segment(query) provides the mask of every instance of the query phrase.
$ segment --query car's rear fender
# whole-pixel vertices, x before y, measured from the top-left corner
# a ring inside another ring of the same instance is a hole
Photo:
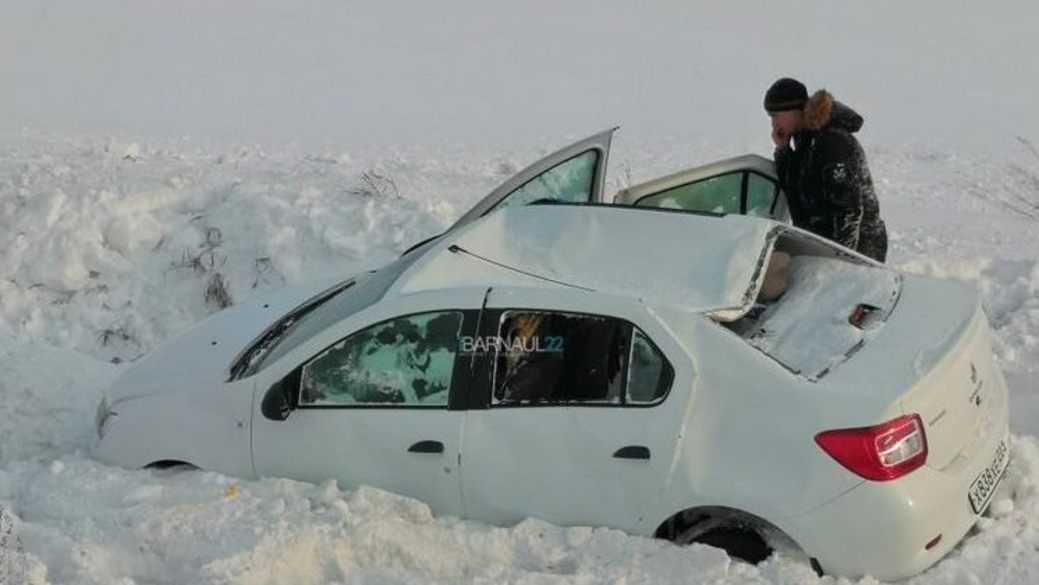
[[[668,518],[659,525],[654,533],[656,538],[674,541],[682,536],[685,531],[698,525],[709,524],[718,526],[738,528],[759,535],[770,548],[788,556],[796,556],[804,553],[801,545],[782,529],[765,519],[750,512],[723,506],[700,506],[681,510]]]
[[[785,523],[791,534],[797,534],[807,553],[817,558],[825,571],[852,577],[868,574],[882,580],[900,580],[916,574],[937,562],[958,544],[978,519],[969,502],[968,491],[973,481],[993,460],[993,456],[1007,439],[1008,427],[1004,425],[995,429],[976,452],[963,462],[963,470],[937,470],[926,465],[892,482],[864,482],[853,490],[809,513]]]
[[[691,400],[673,467],[675,471],[669,476],[658,514],[660,520],[681,509],[701,504],[722,505],[744,510],[776,522],[776,518],[804,512],[847,491],[862,481],[834,463],[814,442],[814,435],[850,411],[863,420],[882,419],[893,407],[891,403],[868,395],[836,396],[792,372],[744,342],[738,335],[704,317],[696,327],[686,334],[695,372]]]

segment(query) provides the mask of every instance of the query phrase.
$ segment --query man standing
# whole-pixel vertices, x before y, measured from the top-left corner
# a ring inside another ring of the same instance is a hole
[[[794,224],[884,263],[887,250],[887,232],[879,213],[879,206],[863,149],[853,134],[863,126],[863,118],[853,110],[837,101],[825,90],[818,90],[810,98],[804,85],[792,78],[782,78],[771,85],[765,94],[764,106],[772,120],[772,138],[776,148],[775,159],[780,185],[786,194]]]

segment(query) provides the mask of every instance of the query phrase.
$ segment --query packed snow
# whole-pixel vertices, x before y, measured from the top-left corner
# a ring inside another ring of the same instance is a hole
[[[447,227],[465,209],[538,152],[500,154],[378,151],[309,153],[246,147],[214,151],[186,140],[146,143],[108,138],[31,135],[5,137],[0,158],[0,231],[4,280],[0,281],[0,359],[6,374],[0,386],[0,502],[9,526],[0,563],[5,578],[37,583],[236,582],[664,582],[686,577],[703,582],[815,583],[818,578],[798,560],[778,557],[756,568],[730,562],[723,553],[704,547],[685,549],[596,527],[555,527],[533,519],[512,527],[494,527],[433,515],[424,504],[366,487],[306,484],[283,479],[247,481],[208,472],[130,471],[102,465],[89,457],[94,411],[103,388],[132,360],[224,305],[291,282],[369,268],[394,258],[406,247]],[[996,351],[1008,379],[1013,400],[1014,466],[980,528],[943,562],[916,579],[919,583],[1015,582],[1039,572],[1039,317],[1036,220],[1020,207],[1039,205],[1039,194],[1004,178],[1015,168],[1021,177],[1039,177],[1039,158],[1023,148],[996,158],[885,149],[872,152],[876,175],[884,178],[885,210],[893,236],[890,264],[908,271],[964,280],[982,289],[995,331]],[[625,146],[619,138],[614,161],[650,177],[691,162],[664,152],[645,165],[653,145]],[[611,191],[628,179],[613,175]]]
[[[907,272],[961,280],[981,290],[994,332],[995,351],[1010,387],[1014,461],[985,519],[951,554],[911,584],[1039,583],[1039,149],[1038,86],[1020,67],[1039,47],[1034,32],[1039,3],[1017,0],[1002,5],[890,0],[854,7],[818,0],[771,6],[745,1],[704,4],[668,0],[639,6],[618,0],[557,4],[452,0],[434,3],[225,1],[11,1],[0,9],[0,239],[0,584],[273,583],[846,583],[781,554],[753,568],[705,546],[681,547],[598,527],[559,527],[533,519],[504,528],[433,515],[425,504],[372,488],[268,478],[254,482],[204,471],[127,470],[100,464],[89,456],[100,392],[132,361],[222,307],[287,284],[379,266],[418,241],[443,230],[496,185],[554,147],[619,124],[607,192],[704,162],[750,152],[771,154],[760,95],[773,78],[790,74],[829,89],[867,116],[863,136],[891,240],[888,264]]]

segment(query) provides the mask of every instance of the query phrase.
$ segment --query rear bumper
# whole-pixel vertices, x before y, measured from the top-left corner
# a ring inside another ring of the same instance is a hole
[[[864,482],[836,499],[797,519],[793,532],[798,532],[800,544],[808,555],[817,559],[825,572],[850,577],[871,576],[884,580],[899,580],[915,575],[934,564],[957,545],[977,521],[979,514],[975,514],[968,499],[968,488],[991,463],[1001,441],[1009,441],[1008,428],[1004,421],[1001,429],[993,429],[983,448],[977,449],[974,456],[960,464],[941,471],[925,466],[894,482]]]

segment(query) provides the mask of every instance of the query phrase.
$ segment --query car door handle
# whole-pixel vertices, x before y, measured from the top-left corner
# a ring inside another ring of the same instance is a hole
[[[641,446],[626,446],[616,451],[613,455],[614,458],[625,459],[630,459],[649,460],[651,456],[650,451],[647,447]]]
[[[444,445],[442,442],[429,440],[425,440],[415,443],[409,447],[408,452],[417,453],[444,453]]]

